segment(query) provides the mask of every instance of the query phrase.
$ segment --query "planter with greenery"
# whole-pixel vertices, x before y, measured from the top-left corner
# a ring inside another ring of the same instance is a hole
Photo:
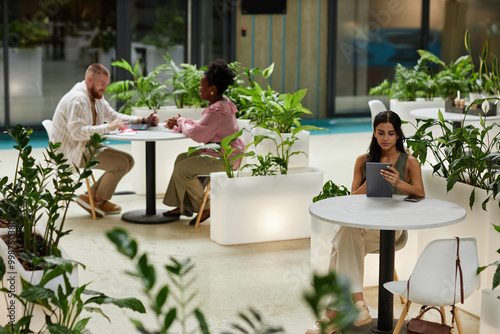
[[[2,257],[9,266],[9,272],[15,272],[15,283],[11,284],[18,293],[23,289],[21,278],[32,284],[38,284],[44,275],[42,271],[45,263],[39,260],[35,267],[33,259],[40,257],[60,257],[64,254],[59,248],[59,243],[62,237],[71,232],[64,228],[69,205],[75,195],[76,190],[82,185],[82,181],[91,174],[90,169],[96,165],[95,157],[102,149],[98,147],[103,140],[98,135],[94,135],[88,143],[89,158],[85,158],[86,165],[81,172],[69,164],[62,154],[57,152],[61,143],[50,143],[45,152],[43,162],[38,162],[32,155],[32,147],[29,145],[31,130],[18,125],[14,128],[7,127],[7,132],[16,143],[15,148],[19,151],[18,158],[14,171],[14,178],[11,183],[6,175],[0,181],[0,193],[2,197],[0,204],[0,215],[9,225],[4,229],[1,242],[4,253]],[[46,285],[56,290],[63,281],[55,282],[48,280]],[[77,281],[77,273],[75,269],[72,279]],[[4,280],[3,284],[7,285],[8,281]]]
[[[254,157],[255,153],[246,151],[240,155],[229,157],[233,152],[230,145],[232,141],[241,136],[244,130],[223,139],[221,144],[208,144],[192,148],[190,152],[207,148],[212,149],[221,153],[221,157],[212,158],[220,160],[225,172],[210,173],[211,183],[211,222],[210,227],[211,239],[220,244],[225,245],[303,238],[310,237],[308,203],[310,198],[318,192],[323,181],[323,172],[317,168],[309,167],[286,168],[286,173],[278,174],[284,169],[284,161],[288,160],[292,150],[285,150],[285,157],[269,155],[256,157],[257,164],[243,161],[240,165],[240,169],[249,169],[253,171],[239,170],[235,174],[233,168],[236,161],[243,157]],[[272,136],[268,134],[255,136],[255,141],[247,144],[246,149],[256,146],[264,139]]]
[[[467,209],[467,216],[465,220],[457,224],[446,227],[418,231],[419,248],[420,252],[429,241],[439,237],[460,236],[475,236],[481,248],[479,255],[480,263],[493,263],[496,255],[495,251],[500,241],[500,235],[495,233],[491,224],[500,225],[500,210],[498,197],[500,180],[500,156],[498,152],[500,141],[499,126],[497,123],[487,126],[482,119],[479,128],[469,125],[462,128],[453,128],[451,122],[445,121],[440,113],[440,118],[436,120],[419,120],[417,133],[407,141],[409,148],[422,164],[427,161],[430,165],[432,170],[423,170],[423,180],[427,196],[453,202]],[[468,298],[463,306],[465,310],[477,315],[480,309],[480,291]],[[492,277],[484,274],[481,280],[481,288],[490,287]],[[429,127],[438,127],[442,135],[436,136],[436,131],[429,131]],[[475,100],[474,104],[481,105],[484,100]]]

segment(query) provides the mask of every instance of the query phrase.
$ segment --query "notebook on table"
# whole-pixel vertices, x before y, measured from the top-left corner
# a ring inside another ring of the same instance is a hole
[[[392,197],[392,192],[393,188],[391,184],[382,177],[381,173],[380,173],[382,169],[387,169],[388,166],[393,166],[389,163],[371,162],[366,162],[366,195],[369,197]]]

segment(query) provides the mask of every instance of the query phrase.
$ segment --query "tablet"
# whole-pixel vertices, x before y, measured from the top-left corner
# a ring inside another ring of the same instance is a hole
[[[389,163],[371,162],[366,162],[366,195],[369,197],[392,197],[392,192],[393,188],[392,184],[385,180],[380,173],[382,169],[387,169],[388,166],[393,166]]]
[[[137,130],[146,130],[148,128],[148,124],[141,124],[137,123],[133,123],[131,124],[127,124],[130,129]]]

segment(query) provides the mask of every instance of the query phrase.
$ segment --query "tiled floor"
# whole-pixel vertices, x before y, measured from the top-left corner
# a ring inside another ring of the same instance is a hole
[[[283,326],[287,333],[295,334],[304,333],[306,328],[314,322],[314,318],[302,298],[303,291],[309,288],[310,262],[310,239],[231,246],[222,246],[210,241],[210,220],[203,222],[197,231],[184,220],[162,225],[140,225],[124,223],[118,214],[94,221],[87,213],[76,205],[71,205],[66,227],[74,231],[62,240],[62,245],[73,258],[86,265],[86,270],[80,270],[79,279],[81,283],[91,282],[89,288],[116,297],[139,297],[145,302],[139,282],[125,273],[133,265],[116,251],[111,243],[106,239],[105,232],[114,227],[122,227],[139,241],[140,250],[148,253],[152,264],[156,266],[159,281],[166,282],[164,266],[171,256],[180,259],[191,258],[195,265],[196,281],[190,291],[197,291],[197,302],[207,318],[211,333],[233,331],[230,324],[238,321],[238,312],[253,307],[260,311],[266,321]],[[350,187],[355,158],[366,151],[370,138],[370,132],[314,136],[310,137],[310,165],[324,170],[324,178]],[[94,313],[87,327],[95,334],[109,334],[138,333],[128,318],[141,319],[151,330],[157,325],[150,311],[148,315],[139,315],[110,306],[102,306],[110,321]],[[113,200],[128,210],[145,208],[145,197],[136,195],[116,195]],[[15,150],[2,150],[0,157],[0,175],[10,175],[15,158]],[[467,334],[478,334],[479,320],[462,312],[461,317]],[[377,299],[377,288],[366,288],[367,304],[376,311]],[[117,191],[130,191],[133,176],[131,172],[120,184]],[[395,302],[395,314],[399,316],[401,304]],[[119,149],[130,150],[130,145],[120,145]],[[41,158],[42,149],[35,149],[35,154]],[[158,197],[157,208],[165,208]],[[191,321],[189,326],[193,332],[198,332]],[[413,315],[419,307],[414,306],[411,311]],[[176,327],[176,333],[181,333],[180,327]]]

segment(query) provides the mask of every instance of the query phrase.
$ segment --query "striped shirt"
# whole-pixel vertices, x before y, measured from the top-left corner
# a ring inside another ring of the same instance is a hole
[[[59,152],[64,154],[69,163],[73,163],[79,166],[82,161],[82,156],[86,149],[85,145],[94,133],[98,133],[102,135],[109,133],[109,126],[103,122],[111,122],[118,118],[130,123],[137,123],[139,117],[125,115],[115,111],[104,98],[95,100],[96,118],[96,125],[93,125],[91,99],[88,94],[86,82],[83,81],[76,84],[59,102],[54,113],[52,130],[48,137],[53,143],[62,142]]]

